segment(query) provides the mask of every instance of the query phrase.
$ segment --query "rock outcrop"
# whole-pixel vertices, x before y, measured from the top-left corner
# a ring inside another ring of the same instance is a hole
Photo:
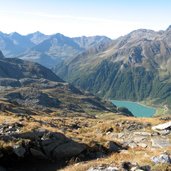
[[[166,123],[155,126],[152,127],[152,130],[161,134],[167,134],[171,133],[171,120],[170,122],[166,122]]]
[[[1,141],[5,141],[7,142],[12,141],[16,141],[19,143],[14,144],[11,149],[2,149],[1,153],[2,153],[1,157],[1,161],[6,161],[7,159],[13,161],[13,160],[17,161],[21,159],[25,160],[24,159],[30,156],[31,158],[51,160],[64,160],[69,159],[75,156],[77,156],[85,150],[88,148],[85,144],[78,143],[68,138],[64,135],[60,133],[56,132],[50,132],[46,130],[40,129],[34,130],[33,132],[29,132],[21,133],[19,128],[23,127],[23,125],[19,123],[14,124],[16,125],[10,125],[12,126],[5,125],[1,126],[0,131],[0,137]],[[14,156],[13,159],[10,159],[11,156]]]
[[[156,164],[162,164],[160,163],[165,164],[171,164],[171,156],[169,154],[165,153],[161,154],[162,155],[152,157],[151,160]]]

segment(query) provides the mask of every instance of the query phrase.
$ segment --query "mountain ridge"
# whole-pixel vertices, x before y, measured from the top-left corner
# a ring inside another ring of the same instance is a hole
[[[171,63],[171,37],[170,26],[164,31],[156,31],[145,29],[139,29],[117,39],[112,40],[104,36],[81,37],[69,38],[61,34],[55,34],[49,37],[41,43],[36,45],[23,54],[18,56],[19,58],[38,62],[50,68],[52,68],[55,73],[65,80],[70,82],[82,89],[90,91],[95,94],[102,97],[128,100],[140,101],[148,99],[158,104],[162,103],[170,106],[171,102],[170,95],[170,75],[171,71],[170,67]],[[36,32],[38,36],[43,34]],[[125,91],[125,86],[126,88],[129,91]]]
[[[157,32],[150,30],[143,29],[139,29],[132,32],[113,41],[112,45],[102,52],[81,54],[69,63],[64,63],[63,65],[56,67],[56,73],[65,80],[70,82],[79,87],[89,91],[99,96],[112,99],[140,101],[145,100],[152,100],[153,103],[162,104],[160,103],[166,104],[171,108],[171,101],[170,96],[171,92],[169,88],[170,87],[171,77],[170,75],[171,71],[170,67],[171,63],[171,50],[170,39],[171,35],[169,29],[165,31],[161,32]]]

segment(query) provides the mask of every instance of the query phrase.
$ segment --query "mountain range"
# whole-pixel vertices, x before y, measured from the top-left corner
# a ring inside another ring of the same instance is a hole
[[[26,60],[37,62],[49,68],[52,68],[57,75],[64,80],[71,83],[77,87],[89,91],[97,96],[109,99],[127,100],[138,101],[149,101],[150,103],[171,106],[171,71],[170,67],[171,63],[171,25],[164,31],[156,31],[144,29],[139,29],[117,39],[113,40],[104,36],[80,37],[70,38],[58,33],[53,35],[45,35],[39,32],[37,32],[24,36],[17,33],[5,34],[1,32],[0,35],[0,48],[7,57],[15,57]]]
[[[1,32],[0,35],[0,48],[5,56],[8,57],[16,57],[21,59],[28,60],[35,62],[37,62],[49,68],[51,68],[57,65],[67,61],[70,61],[75,58],[75,56],[87,51],[87,50],[97,52],[104,49],[108,47],[108,46],[112,41],[112,40],[104,36],[81,37],[77,37],[73,38],[67,37],[59,33],[51,35],[46,35],[42,33],[38,32],[33,33],[26,35],[19,35],[21,34],[15,32],[10,34],[6,34]]]
[[[55,72],[63,79],[68,81],[81,88],[89,91],[101,97],[105,97],[106,98],[124,100],[141,101],[145,100],[153,103],[154,104],[165,104],[171,107],[171,77],[170,73],[171,59],[171,26],[167,30],[163,31],[156,32],[152,30],[141,29],[133,31],[127,35],[120,37],[112,42],[108,48],[102,51],[96,52],[88,52],[80,54],[71,61],[56,67]]]

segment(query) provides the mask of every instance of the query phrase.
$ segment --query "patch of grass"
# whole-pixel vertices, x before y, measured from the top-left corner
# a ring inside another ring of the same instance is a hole
[[[154,164],[156,165],[152,165],[151,171],[171,171],[171,165],[165,164]]]

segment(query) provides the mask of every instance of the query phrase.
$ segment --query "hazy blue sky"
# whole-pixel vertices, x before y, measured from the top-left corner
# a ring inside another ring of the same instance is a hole
[[[142,28],[152,29],[157,30],[162,30],[167,28],[171,23],[171,0],[0,0],[0,30],[7,33],[16,31],[22,34],[26,34],[31,32],[40,31],[47,34],[51,34],[59,32],[63,34],[71,37],[84,35],[88,36],[93,35],[105,35],[114,38],[125,34],[135,29]]]

